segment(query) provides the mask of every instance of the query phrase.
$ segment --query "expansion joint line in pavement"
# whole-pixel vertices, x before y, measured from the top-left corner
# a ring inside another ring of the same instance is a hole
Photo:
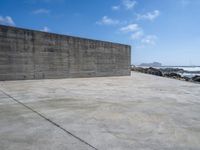
[[[47,121],[57,127],[62,130],[66,133],[70,135],[78,140],[83,143],[96,150],[99,150],[87,142],[77,136],[72,133],[68,131],[64,128],[58,124],[46,117],[32,108],[21,102],[13,97],[2,90],[0,88],[0,91],[10,98],[14,101],[21,105],[30,110]]]

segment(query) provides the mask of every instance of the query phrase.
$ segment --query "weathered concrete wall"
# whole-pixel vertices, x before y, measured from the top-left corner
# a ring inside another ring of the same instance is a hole
[[[8,80],[31,79],[57,78],[76,77],[86,77],[109,76],[117,76],[130,75],[130,70],[129,72],[131,50],[130,46],[119,44],[94,40],[80,38],[37,31],[23,29],[5,26],[0,25],[0,80]]]

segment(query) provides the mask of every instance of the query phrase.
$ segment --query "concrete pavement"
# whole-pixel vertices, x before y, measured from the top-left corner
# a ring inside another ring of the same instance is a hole
[[[200,150],[200,85],[192,83],[159,77],[138,73],[132,73],[132,77],[117,77],[85,78],[71,79],[12,81],[0,82],[0,150],[14,150],[18,149],[23,150],[79,150],[95,149],[104,150],[131,150],[135,149],[140,150],[196,150]]]

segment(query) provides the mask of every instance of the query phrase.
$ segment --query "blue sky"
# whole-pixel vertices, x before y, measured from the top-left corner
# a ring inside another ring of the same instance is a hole
[[[200,0],[109,0],[105,1],[99,0],[0,0],[0,24],[3,24],[32,29],[47,31],[56,33],[67,34],[77,36],[128,44],[132,46],[132,64],[139,64],[143,62],[150,62],[157,61],[167,65],[200,65]]]

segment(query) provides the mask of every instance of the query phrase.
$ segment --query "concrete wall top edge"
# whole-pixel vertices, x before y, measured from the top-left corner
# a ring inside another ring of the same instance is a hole
[[[126,44],[124,44],[113,42],[108,41],[98,40],[87,38],[75,36],[73,36],[61,34],[49,32],[39,31],[40,30],[26,29],[24,28],[11,26],[3,25],[0,24],[0,28],[15,29],[23,31],[38,32],[36,33],[48,34],[56,36],[58,36],[72,38],[83,40],[88,41],[98,42],[102,42],[106,44],[110,44],[122,46],[126,46],[127,48],[131,49],[131,46]]]

